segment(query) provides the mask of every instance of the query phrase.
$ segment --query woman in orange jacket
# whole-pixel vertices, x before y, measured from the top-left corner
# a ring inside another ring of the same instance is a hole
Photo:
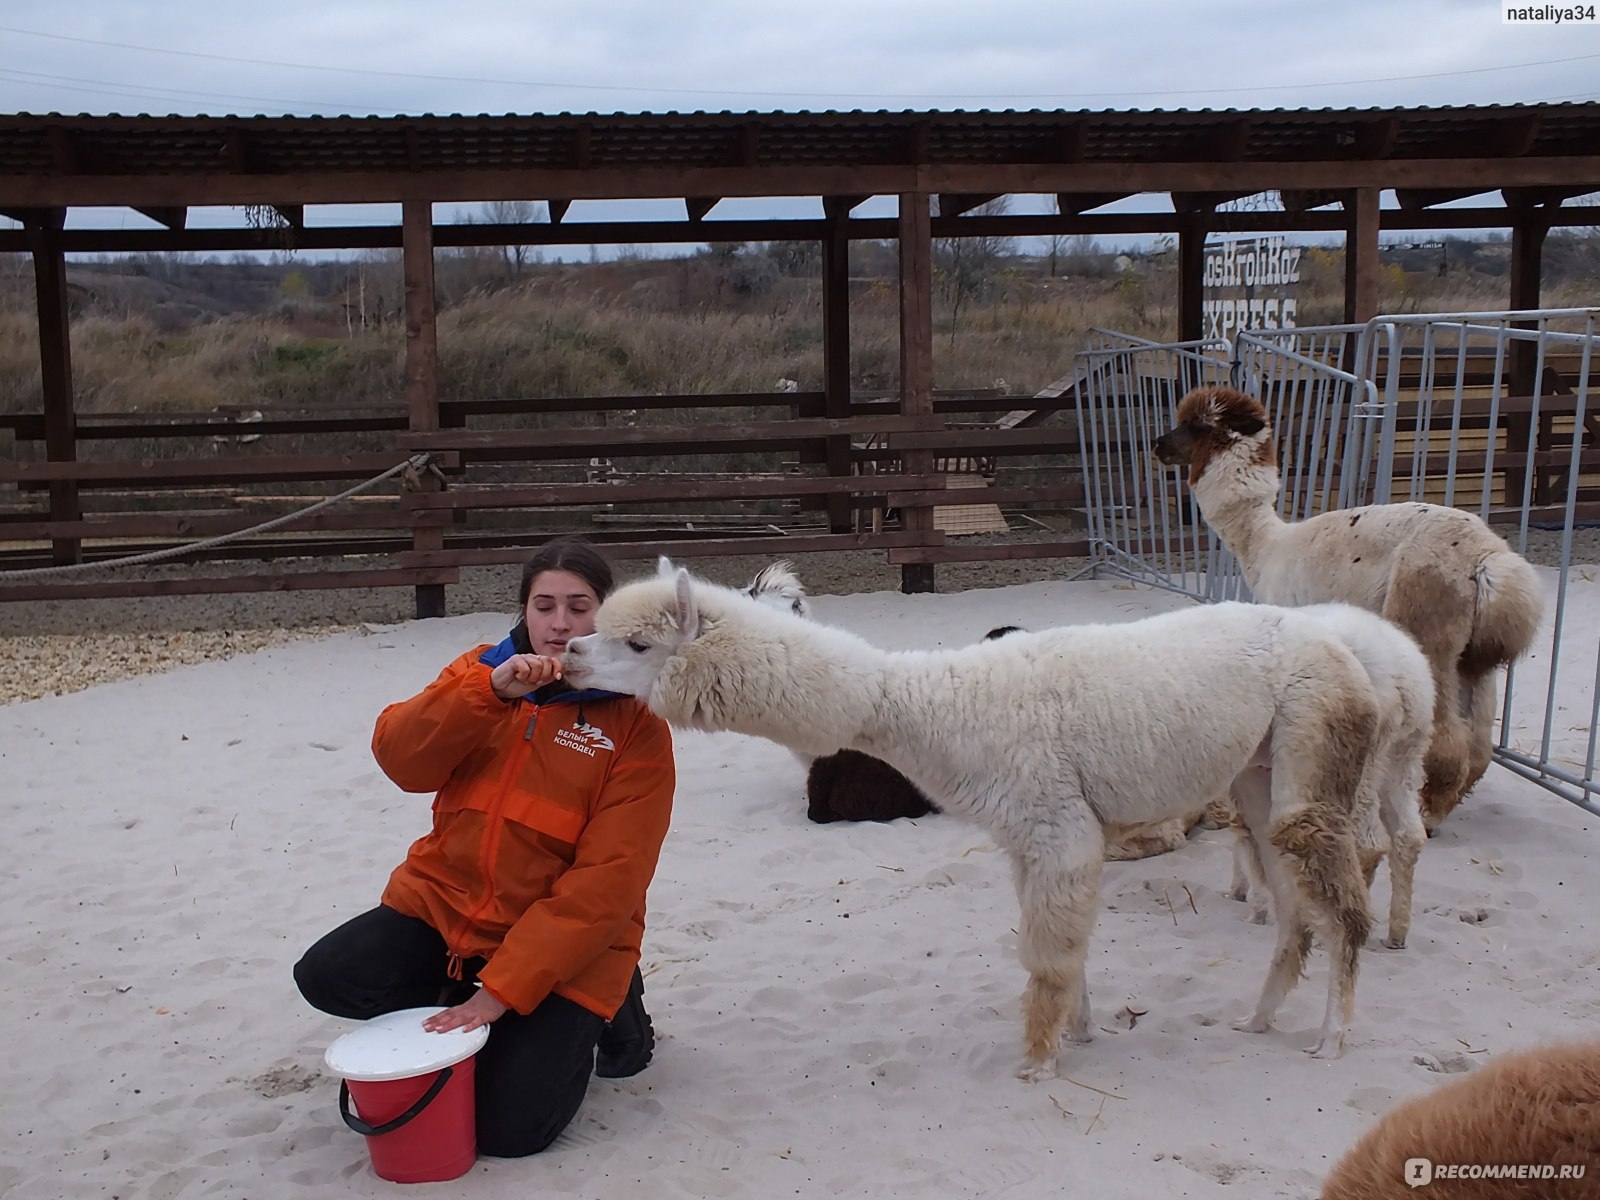
[[[435,1032],[491,1025],[475,1069],[479,1151],[514,1158],[548,1147],[577,1112],[592,1073],[621,1078],[648,1064],[654,1043],[638,969],[647,891],[669,823],[675,776],[670,731],[639,699],[608,692],[574,690],[560,678],[567,640],[594,631],[595,611],[613,584],[609,564],[585,541],[561,539],[542,546],[524,568],[520,593],[522,617],[506,641],[460,655],[424,691],[381,712],[372,738],[375,758],[392,781],[407,792],[435,792],[432,827],[391,875],[379,905],[331,931],[309,949],[294,969],[295,981],[310,1004],[333,1015],[361,1019],[412,1007],[450,1005],[423,1024]]]

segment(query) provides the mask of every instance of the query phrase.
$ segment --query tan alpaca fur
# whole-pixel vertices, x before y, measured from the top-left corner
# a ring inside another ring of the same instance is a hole
[[[1179,401],[1175,427],[1156,441],[1154,449],[1164,464],[1188,464],[1190,484],[1206,520],[1235,554],[1258,601],[1286,606],[1338,600],[1381,614],[1412,635],[1427,658],[1435,680],[1434,730],[1426,759],[1422,793],[1423,815],[1429,831],[1437,827],[1481,776],[1491,761],[1496,669],[1526,652],[1542,620],[1543,600],[1536,572],[1477,516],[1454,508],[1408,502],[1334,511],[1297,523],[1285,523],[1275,513],[1280,481],[1267,412],[1257,400],[1231,387],[1209,386],[1191,391]]]
[[[1391,1109],[1347,1152],[1328,1177],[1320,1200],[1592,1200],[1600,1194],[1600,1040],[1548,1045],[1500,1057],[1463,1077]],[[1579,1179],[1441,1178],[1414,1189],[1406,1181],[1407,1161],[1424,1158],[1435,1164],[1522,1165],[1585,1168]]]

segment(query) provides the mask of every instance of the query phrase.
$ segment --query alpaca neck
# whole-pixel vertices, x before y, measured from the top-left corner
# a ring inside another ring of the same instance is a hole
[[[732,647],[713,635],[703,640],[695,662],[679,680],[667,675],[656,690],[669,703],[663,714],[701,728],[730,730],[775,741],[801,753],[826,754],[857,745],[878,724],[884,690],[884,674],[890,655],[851,634],[795,618],[778,630],[763,630],[744,644],[761,648],[759,661],[743,661],[735,646],[749,637],[748,631],[739,632]]]
[[[1204,518],[1240,562],[1247,581],[1254,587],[1258,581],[1262,567],[1273,546],[1290,527],[1275,512],[1280,481],[1276,467],[1252,463],[1229,462],[1213,463],[1193,488]]]

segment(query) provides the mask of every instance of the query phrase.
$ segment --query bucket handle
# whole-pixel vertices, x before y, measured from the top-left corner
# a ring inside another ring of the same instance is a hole
[[[453,1067],[444,1067],[437,1075],[433,1083],[409,1108],[391,1120],[380,1125],[372,1125],[351,1112],[349,1103],[350,1095],[347,1081],[341,1079],[339,1101],[340,1113],[347,1126],[356,1132],[368,1136],[377,1136],[392,1132],[402,1127],[420,1114],[445,1086],[453,1073]]]

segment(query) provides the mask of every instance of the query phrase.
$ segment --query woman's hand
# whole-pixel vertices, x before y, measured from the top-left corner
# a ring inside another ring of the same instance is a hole
[[[423,1029],[432,1032],[446,1032],[457,1029],[469,1031],[490,1023],[508,1011],[508,1007],[497,999],[485,988],[479,987],[477,994],[464,1003],[447,1009],[423,1021]]]
[[[492,669],[490,681],[492,689],[499,698],[506,701],[518,699],[544,685],[562,678],[562,666],[560,658],[531,654],[516,654]]]

